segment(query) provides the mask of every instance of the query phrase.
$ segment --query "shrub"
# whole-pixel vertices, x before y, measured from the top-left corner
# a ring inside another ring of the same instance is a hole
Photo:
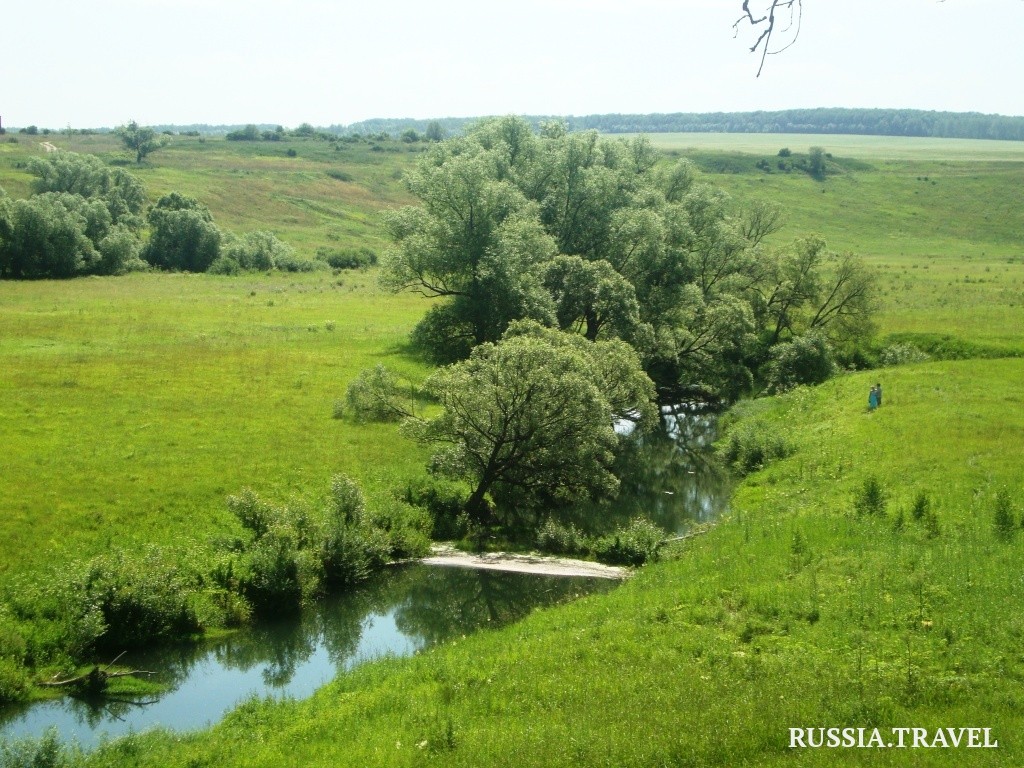
[[[666,534],[660,527],[643,517],[633,520],[624,527],[620,528],[610,535],[600,538],[595,545],[595,554],[598,560],[606,563],[638,566],[648,562],[657,561]]]
[[[191,595],[198,587],[197,575],[176,562],[168,553],[153,546],[141,553],[121,551],[95,558],[89,563],[82,587],[82,601],[99,609],[105,629],[96,641],[96,647],[112,651],[148,645],[158,641],[178,638],[201,631],[201,626],[192,604]]]
[[[555,554],[576,555],[583,555],[591,552],[592,546],[585,534],[572,524],[565,526],[549,518],[537,533],[536,545],[541,551]]]
[[[1003,488],[998,491],[995,499],[993,524],[996,537],[1004,542],[1012,539],[1016,532],[1017,525],[1014,513],[1012,500],[1007,489]]]
[[[818,334],[810,334],[773,346],[769,352],[770,358],[766,368],[767,389],[771,392],[783,392],[799,385],[811,385],[820,383],[831,377],[835,368],[832,353],[825,338]]]
[[[930,355],[920,349],[912,344],[897,342],[884,348],[879,355],[879,364],[887,367],[924,362],[930,359]]]
[[[754,421],[745,423],[731,430],[726,439],[717,449],[723,461],[729,464],[734,470],[743,475],[762,469],[772,462],[792,455],[794,448],[776,427],[763,422]]]
[[[242,592],[258,613],[296,609],[300,605],[303,595],[303,587],[300,577],[300,565],[294,539],[285,530],[275,529],[256,539],[243,562],[240,584]]]
[[[322,264],[313,260],[301,258],[292,253],[280,254],[276,257],[276,267],[279,271],[296,273],[303,272],[312,272],[322,268]]]
[[[68,751],[63,745],[56,727],[50,727],[41,738],[29,738],[5,740],[0,745],[0,768],[60,768],[81,764],[81,753]]]
[[[376,264],[378,260],[377,254],[369,248],[363,247],[356,249],[350,249],[333,251],[322,247],[317,250],[317,259],[325,262],[334,269],[355,269],[368,267]]]
[[[292,248],[280,240],[272,233],[268,231],[259,230],[245,233],[242,237],[232,240],[224,250],[224,255],[238,264],[239,268],[246,271],[266,271],[275,268],[279,261],[287,261],[294,258],[294,252]]]
[[[930,513],[931,505],[930,499],[927,493],[923,490],[918,492],[911,509],[912,518],[916,521],[920,521],[927,517]]]
[[[464,511],[466,496],[465,489],[458,484],[437,478],[426,478],[419,487],[411,485],[406,489],[405,498],[407,503],[425,509],[431,518],[432,536],[443,539],[461,539],[468,533],[468,518]]]
[[[213,261],[207,271],[209,274],[218,275],[237,275],[242,271],[240,266],[237,261],[224,255],[222,255]]]
[[[398,378],[381,363],[372,368],[364,370],[346,387],[345,410],[358,423],[395,421],[411,414],[414,409],[410,398],[405,397],[400,391]]]
[[[872,476],[866,478],[854,501],[854,506],[858,516],[870,515],[875,516],[885,515],[887,501],[882,486],[876,477]]]

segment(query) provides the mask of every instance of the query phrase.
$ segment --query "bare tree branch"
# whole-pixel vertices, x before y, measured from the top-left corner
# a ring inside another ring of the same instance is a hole
[[[761,16],[756,16],[750,8],[751,0],[744,0],[742,4],[743,13],[734,24],[734,36],[738,35],[742,24],[747,24],[755,31],[759,30],[759,35],[750,49],[753,54],[760,49],[761,57],[757,74],[758,78],[763,70],[766,56],[780,53],[793,45],[799,35],[802,18],[802,0],[759,0],[762,6],[768,5]],[[777,34],[788,36],[788,41],[778,48],[772,49],[772,39]],[[784,17],[788,11],[788,19],[780,24],[780,17]]]

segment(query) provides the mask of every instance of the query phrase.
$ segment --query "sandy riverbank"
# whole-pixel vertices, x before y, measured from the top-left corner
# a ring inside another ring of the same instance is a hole
[[[538,555],[539,554],[488,553],[478,554],[463,552],[448,545],[433,545],[432,555],[421,561],[426,564],[444,566],[509,571],[557,576],[576,576],[611,579],[620,579],[628,577],[631,573],[629,569],[587,561]]]

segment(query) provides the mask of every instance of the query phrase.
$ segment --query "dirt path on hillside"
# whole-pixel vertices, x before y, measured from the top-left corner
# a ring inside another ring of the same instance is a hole
[[[421,561],[426,564],[444,566],[496,570],[557,576],[575,576],[610,579],[620,579],[628,577],[631,573],[628,569],[588,561],[544,556],[535,554],[491,553],[476,554],[459,551],[449,545],[433,545],[431,555]]]
[[[44,149],[48,153],[58,151],[58,147],[47,141],[48,142],[40,142],[40,144]]]

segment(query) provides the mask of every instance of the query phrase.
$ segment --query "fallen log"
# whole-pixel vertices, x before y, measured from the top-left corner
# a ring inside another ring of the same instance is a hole
[[[142,675],[154,675],[154,672],[142,670],[128,670],[109,672],[110,667],[118,661],[124,654],[123,653],[101,669],[98,664],[84,674],[62,680],[52,679],[48,681],[43,681],[36,683],[41,687],[65,687],[70,686],[92,693],[100,693],[105,690],[110,679],[124,677]]]

